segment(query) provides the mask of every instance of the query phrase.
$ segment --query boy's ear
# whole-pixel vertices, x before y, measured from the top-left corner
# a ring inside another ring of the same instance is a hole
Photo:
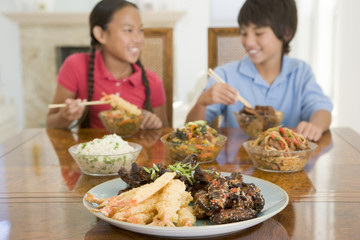
[[[92,30],[92,32],[97,41],[101,44],[103,44],[104,43],[106,39],[105,38],[103,29],[99,26],[95,26]]]
[[[284,36],[284,39],[286,42],[290,42],[294,35],[289,29],[288,32],[287,30]]]

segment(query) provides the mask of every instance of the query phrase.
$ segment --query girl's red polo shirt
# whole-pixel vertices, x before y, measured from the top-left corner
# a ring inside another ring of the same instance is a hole
[[[106,68],[101,51],[97,51],[95,54],[94,65],[94,92],[92,100],[98,100],[103,96],[103,92],[107,94],[116,94],[141,109],[143,106],[145,99],[145,88],[142,82],[141,75],[142,75],[140,67],[133,63],[134,72],[132,75],[123,79],[115,79]],[[87,99],[88,95],[88,67],[90,56],[88,53],[77,53],[67,57],[59,71],[57,80],[59,84],[76,94],[76,98]],[[150,97],[153,108],[159,107],[165,103],[166,99],[162,80],[160,78],[157,74],[146,69],[146,72],[149,83],[151,93]],[[103,128],[103,125],[98,117],[98,112],[111,109],[110,105],[95,105],[90,107],[90,117],[91,127],[98,128]]]

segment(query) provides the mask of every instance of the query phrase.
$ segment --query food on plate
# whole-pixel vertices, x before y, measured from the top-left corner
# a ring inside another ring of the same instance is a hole
[[[283,118],[283,114],[279,111],[275,111],[272,106],[263,106],[257,105],[254,109],[246,107],[244,107],[241,111],[233,113],[239,125],[251,138],[255,138],[261,133],[267,129],[275,126],[279,125]]]
[[[122,180],[128,184],[127,188],[120,190],[119,194],[129,190],[152,182],[158,178],[162,175],[167,172],[175,172],[176,174],[174,178],[180,180],[184,182],[186,187],[186,191],[193,193],[201,189],[205,189],[208,183],[217,178],[220,174],[219,172],[212,170],[205,170],[200,167],[198,163],[198,157],[194,153],[182,161],[171,165],[165,166],[161,164],[153,164],[153,168],[141,167],[136,164],[138,163],[133,163],[131,169],[122,168],[119,170],[119,174]]]
[[[263,209],[265,202],[260,189],[253,184],[244,183],[241,174],[237,172],[233,172],[229,177],[219,177],[211,181],[207,187],[207,190],[202,190],[196,193],[194,203],[194,212],[197,218],[202,218],[209,217],[213,223],[220,224],[242,221],[255,218],[259,212]]]
[[[256,140],[245,142],[244,146],[249,155],[257,168],[267,171],[292,172],[301,170],[305,166],[311,155],[317,146],[315,143],[310,142],[303,136],[288,128],[279,126],[280,127],[271,128],[263,132]]]
[[[186,123],[184,127],[179,128],[174,132],[165,135],[160,139],[166,148],[166,153],[169,158],[174,161],[180,162],[188,156],[192,154],[197,154],[199,158],[198,161],[200,163],[206,163],[214,161],[224,145],[227,139],[227,137],[218,133],[216,129],[211,128],[206,121],[201,120],[197,121],[191,122]]]
[[[111,133],[115,133],[123,137],[128,137],[132,135],[139,130],[141,121],[141,110],[137,108],[137,106],[130,103],[118,96],[113,94],[109,95],[106,95],[100,100],[109,102],[112,107],[112,110],[103,111],[99,113],[99,117],[107,130]]]
[[[200,219],[209,218],[213,223],[218,224],[236,222],[250,219],[256,217],[261,210],[263,209],[265,202],[260,189],[253,184],[243,182],[241,173],[235,172],[228,176],[221,176],[218,172],[210,170],[204,170],[196,163],[195,159],[187,159],[182,163],[175,163],[179,166],[169,165],[167,168],[159,164],[150,169],[145,167],[139,167],[135,162],[130,171],[123,169],[119,171],[120,176],[125,182],[129,184],[129,188],[119,191],[122,193],[132,191],[133,187],[153,181],[163,174],[174,172],[177,174],[173,177],[186,184],[181,187],[179,186],[175,188],[184,188],[190,195],[177,196],[183,198],[193,198],[193,209],[182,209],[183,214],[187,216],[190,212]],[[181,204],[176,201],[173,203],[168,202],[161,207],[165,209],[174,204]],[[181,169],[190,169],[187,165],[192,163],[194,166],[191,171],[184,171]],[[169,209],[167,213],[172,216]],[[182,216],[181,213],[178,217]],[[187,199],[185,202],[189,202]]]
[[[175,172],[166,172],[154,181],[115,196],[108,198],[97,198],[88,192],[85,199],[90,202],[97,204],[97,208],[92,211],[99,212],[108,217],[121,221],[126,221],[131,223],[173,227],[178,226],[191,226],[195,223],[196,219],[192,212],[192,207],[188,206],[192,199],[191,194],[185,191],[185,184],[181,181],[174,178],[176,174]]]
[[[69,151],[81,169],[85,174],[92,175],[110,175],[108,174],[116,175],[121,167],[123,167],[127,169],[131,169],[131,164],[135,161],[142,148],[141,145],[134,143],[130,143],[124,140],[119,136],[115,134],[106,135],[100,139],[95,139],[91,141],[75,145],[69,148]]]

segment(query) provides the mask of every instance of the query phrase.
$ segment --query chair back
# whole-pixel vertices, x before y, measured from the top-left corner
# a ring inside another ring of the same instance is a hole
[[[208,29],[208,67],[213,69],[216,67],[235,60],[240,60],[246,56],[246,52],[242,45],[241,41],[240,32],[238,27],[213,27]],[[221,124],[223,116],[219,116],[209,125],[214,128],[219,128]]]
[[[172,116],[173,108],[172,109],[173,96],[173,36],[172,38],[173,32],[172,28],[144,28],[145,41],[142,50],[141,54],[140,59],[144,67],[158,74],[163,81],[167,101],[166,102],[166,108],[168,121],[170,128],[172,125]]]
[[[241,41],[240,32],[238,27],[213,27],[208,29],[208,67],[213,69],[217,66],[222,65],[228,62],[236,60],[240,60],[246,56],[246,52],[242,45]]]

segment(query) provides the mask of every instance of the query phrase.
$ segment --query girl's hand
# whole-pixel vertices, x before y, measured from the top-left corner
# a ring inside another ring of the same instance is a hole
[[[297,132],[303,135],[303,136],[311,141],[318,141],[321,137],[323,132],[321,128],[309,122],[303,121],[301,121],[298,125],[296,129]]]
[[[140,127],[142,129],[157,129],[162,127],[162,122],[159,117],[155,114],[145,110],[141,110],[142,112],[142,119]]]
[[[84,105],[80,103],[85,102],[88,100],[74,99],[67,98],[65,101],[66,105],[66,107],[60,109],[60,111],[61,117],[70,121],[72,121],[80,119],[85,109],[85,105]]]
[[[204,106],[207,106],[216,103],[218,103],[226,105],[230,105],[236,103],[238,94],[237,90],[228,84],[220,83],[216,83],[211,87],[202,93],[199,98],[198,103]]]

